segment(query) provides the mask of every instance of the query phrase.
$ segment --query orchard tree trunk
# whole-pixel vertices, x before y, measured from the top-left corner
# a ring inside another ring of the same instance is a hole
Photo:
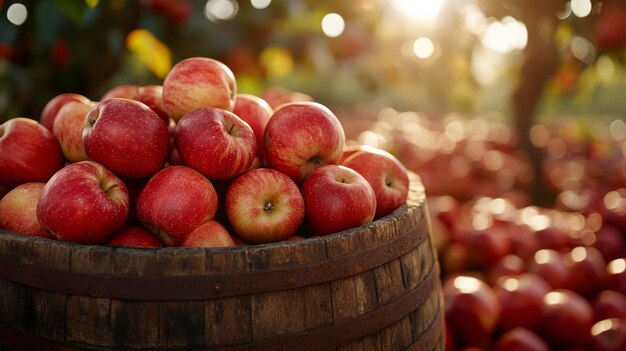
[[[530,194],[535,204],[546,206],[553,204],[555,195],[548,187],[542,174],[544,154],[531,142],[530,130],[534,123],[536,111],[542,97],[545,85],[558,69],[558,54],[555,39],[555,33],[557,25],[557,18],[546,2],[534,0],[529,2],[522,11],[522,20],[526,25],[528,33],[528,42],[524,52],[525,57],[521,68],[519,85],[513,95],[513,110],[515,126],[520,138],[520,146],[529,156],[534,174],[533,181],[531,185]]]

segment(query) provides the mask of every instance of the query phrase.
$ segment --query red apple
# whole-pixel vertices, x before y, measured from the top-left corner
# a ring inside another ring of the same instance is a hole
[[[299,92],[290,91],[285,89],[281,87],[272,87],[263,92],[262,98],[267,101],[270,106],[275,109],[286,103],[301,102],[309,102],[314,101],[312,97],[306,94]]]
[[[507,332],[498,339],[493,347],[493,351],[550,351],[550,349],[546,342],[533,332],[525,328],[518,327]]]
[[[565,255],[564,259],[566,266],[568,266],[571,273],[567,282],[568,289],[572,290],[584,296],[589,297],[594,295],[605,288],[608,281],[608,274],[606,270],[607,264],[602,255],[596,248],[580,246],[573,249]]]
[[[163,243],[152,233],[143,227],[135,225],[131,225],[123,228],[106,244],[109,246],[118,246],[141,247],[163,247]]]
[[[42,110],[39,121],[45,127],[51,132],[53,132],[54,121],[58,112],[64,104],[72,101],[85,103],[86,104],[90,102],[88,98],[84,96],[79,94],[69,93],[62,93],[49,100]]]
[[[236,82],[232,71],[223,63],[213,59],[201,57],[191,57],[177,63],[166,76],[163,83],[163,105],[169,116],[177,122],[187,113],[201,107],[214,107],[230,111],[234,108],[236,93]]]
[[[45,182],[63,166],[63,156],[57,140],[48,129],[36,121],[20,117],[11,119],[0,125],[0,185],[10,189],[27,182]]]
[[[40,195],[45,183],[37,182],[25,183],[13,189],[0,199],[0,229],[16,232],[23,234],[50,238],[38,221],[36,214],[37,205]]]
[[[112,98],[101,102],[94,106],[88,114],[83,128],[83,142],[86,153],[90,159],[100,163],[120,177],[139,178],[151,176],[163,167],[169,151],[169,135],[167,125],[147,106],[137,101],[126,99]]]
[[[507,255],[501,259],[496,263],[488,269],[488,283],[493,284],[497,282],[500,277],[507,276],[515,276],[523,274],[526,270],[526,262],[516,255]]]
[[[549,343],[556,347],[586,347],[590,340],[590,336],[589,332],[593,322],[593,311],[589,302],[581,296],[570,290],[560,289],[562,290],[554,290],[545,295],[543,302],[542,322],[539,329]]]
[[[266,101],[256,96],[249,94],[237,94],[233,111],[233,113],[249,124],[255,134],[257,145],[257,155],[260,156],[263,149],[263,138],[266,126],[270,118],[273,113],[272,109]]]
[[[596,241],[591,245],[600,251],[607,262],[622,257],[626,257],[626,239],[619,230],[612,226],[608,225],[603,225],[596,233]]]
[[[143,103],[151,109],[167,124],[169,124],[169,117],[163,106],[162,93],[162,86],[158,85],[148,85],[144,86],[130,85],[120,85],[113,88],[106,92],[101,101],[113,98],[122,98],[135,100]]]
[[[445,311],[445,318],[459,346],[467,346],[480,347],[484,348],[488,345],[494,331],[500,314],[500,307],[497,297],[490,287],[482,281],[473,277],[460,275],[455,277],[451,277],[445,280],[443,284],[443,291]]]
[[[82,137],[83,126],[88,113],[95,104],[92,102],[84,102],[72,101],[65,104],[58,112],[53,127],[53,133],[60,145],[64,156],[70,162],[75,162],[87,160],[88,158],[85,152]]]
[[[188,234],[182,244],[183,247],[226,247],[237,246],[229,233],[218,221],[210,220],[197,227]]]
[[[594,320],[596,321],[613,318],[619,318],[626,319],[626,296],[619,292],[611,290],[604,290],[597,295],[592,301],[592,305],[594,312]]]
[[[363,225],[372,221],[376,210],[376,200],[374,192],[366,179],[351,169],[342,166],[332,165],[327,165],[318,168],[309,174],[302,186],[301,191],[304,198],[306,211],[306,221],[309,228],[315,235],[324,235]]]
[[[129,211],[128,194],[125,184],[111,172],[103,166],[93,161],[83,161],[66,166],[54,175],[46,184],[42,191],[36,210],[38,220],[45,229],[59,240],[75,242],[85,244],[100,244],[108,241],[124,225]]]
[[[375,219],[380,218],[390,213],[405,203],[407,199],[409,187],[409,179],[407,170],[401,162],[393,155],[383,150],[378,149],[374,150],[361,151],[348,158],[343,165],[356,171],[364,177],[370,184],[375,192],[377,205]]]
[[[511,245],[508,237],[504,231],[499,228],[491,227],[484,230],[477,230],[469,231],[464,241],[468,248],[469,257],[469,262],[473,267],[484,268],[492,267],[504,257],[510,253]]]
[[[304,199],[297,186],[293,180],[285,175],[275,170],[264,168],[260,168],[243,174],[232,182],[226,194],[226,211],[229,221],[237,235],[251,243],[266,243],[284,240],[293,235],[302,223],[305,213]]]
[[[621,351],[626,350],[626,319],[619,319],[616,318],[612,319],[607,319],[599,321],[592,326],[591,331],[592,336],[591,349],[595,351]]]
[[[343,150],[342,155],[340,159],[339,164],[343,164],[347,159],[353,155],[362,151],[369,151],[378,150],[380,149],[376,148],[366,145],[359,144],[357,145],[346,145]]]
[[[540,277],[531,273],[527,273],[517,276],[501,277],[497,282],[494,290],[498,298],[501,308],[501,313],[497,324],[499,330],[506,331],[518,327],[533,329],[541,323],[541,316],[544,296],[552,289],[548,283]]]
[[[565,264],[563,255],[555,250],[544,249],[536,252],[533,259],[530,264],[529,271],[538,275],[544,279],[554,289],[559,289],[564,288],[567,286],[571,272],[569,268]]]
[[[307,175],[315,169],[326,164],[337,164],[342,155],[345,138],[344,131],[337,117],[327,108],[321,104],[310,102],[284,104],[274,112],[267,125],[264,137],[264,150],[268,164],[273,168],[285,173],[298,183],[304,180]]]
[[[245,172],[253,162],[256,154],[256,143],[254,133],[248,124],[231,112],[217,108],[199,108],[183,116],[177,125],[175,133],[176,148],[184,164],[197,170],[209,179],[218,180],[224,180],[233,178]]]
[[[137,216],[139,221],[162,240],[166,246],[180,246],[191,231],[201,224],[212,219],[216,213],[218,201],[216,192],[211,182],[195,170],[185,166],[170,166],[160,171],[151,178],[143,188],[137,201]]]

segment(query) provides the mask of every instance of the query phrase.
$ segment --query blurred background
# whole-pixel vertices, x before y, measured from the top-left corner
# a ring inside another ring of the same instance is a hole
[[[626,292],[626,280],[609,286],[609,276],[626,273],[626,0],[365,0],[339,1],[321,0],[36,0],[0,1],[0,122],[19,116],[37,119],[44,105],[54,96],[64,92],[79,93],[95,101],[118,84],[160,84],[174,63],[191,56],[213,57],[227,64],[235,74],[239,91],[270,99],[280,93],[294,99],[309,97],[330,107],[342,121],[350,143],[376,146],[390,151],[424,180],[444,278],[470,273],[495,287],[499,274],[531,271],[545,262],[543,250],[552,250],[565,259],[580,246],[571,266],[591,259],[600,269],[564,286],[593,301],[605,288]],[[472,345],[461,339],[452,344],[460,347]],[[495,341],[506,330],[491,333]],[[549,280],[552,288],[564,287]]]

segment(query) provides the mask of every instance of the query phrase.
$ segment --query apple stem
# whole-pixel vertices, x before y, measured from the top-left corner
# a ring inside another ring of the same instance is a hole
[[[235,126],[235,124],[233,123],[230,128],[228,132],[229,135],[232,135],[233,130]]]
[[[307,161],[316,165],[322,164],[321,163],[321,161],[319,156],[316,155],[312,157]]]
[[[272,212],[274,207],[272,203],[268,201],[268,202],[265,203],[264,208],[263,208],[265,212]]]

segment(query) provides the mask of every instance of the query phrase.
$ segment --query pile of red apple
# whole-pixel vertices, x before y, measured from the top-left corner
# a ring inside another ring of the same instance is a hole
[[[618,122],[587,126],[588,132],[569,120],[533,128],[533,140],[547,155],[544,163],[545,179],[558,196],[554,209],[531,206],[524,192],[530,179],[527,158],[516,147],[514,133],[499,120],[488,117],[464,119],[452,115],[437,121],[413,112],[398,113],[387,108],[373,125],[359,135],[359,140],[370,141],[393,152],[410,169],[418,173],[425,183],[432,223],[441,266],[446,320],[447,350],[536,351],[559,350],[626,350],[626,166],[626,128]]]
[[[304,96],[275,89],[267,91],[267,101],[260,97],[237,93],[234,75],[226,65],[213,59],[192,57],[175,64],[160,86],[121,86],[111,89],[97,102],[77,94],[63,93],[51,99],[41,113],[40,120],[12,118],[0,126],[0,186],[4,193],[0,205],[0,229],[83,244],[101,244],[135,246],[192,246],[217,247],[280,241],[333,233],[362,225],[387,215],[406,202],[409,185],[407,170],[394,156],[382,150],[361,146],[345,147],[345,134],[339,119],[326,107]]]

